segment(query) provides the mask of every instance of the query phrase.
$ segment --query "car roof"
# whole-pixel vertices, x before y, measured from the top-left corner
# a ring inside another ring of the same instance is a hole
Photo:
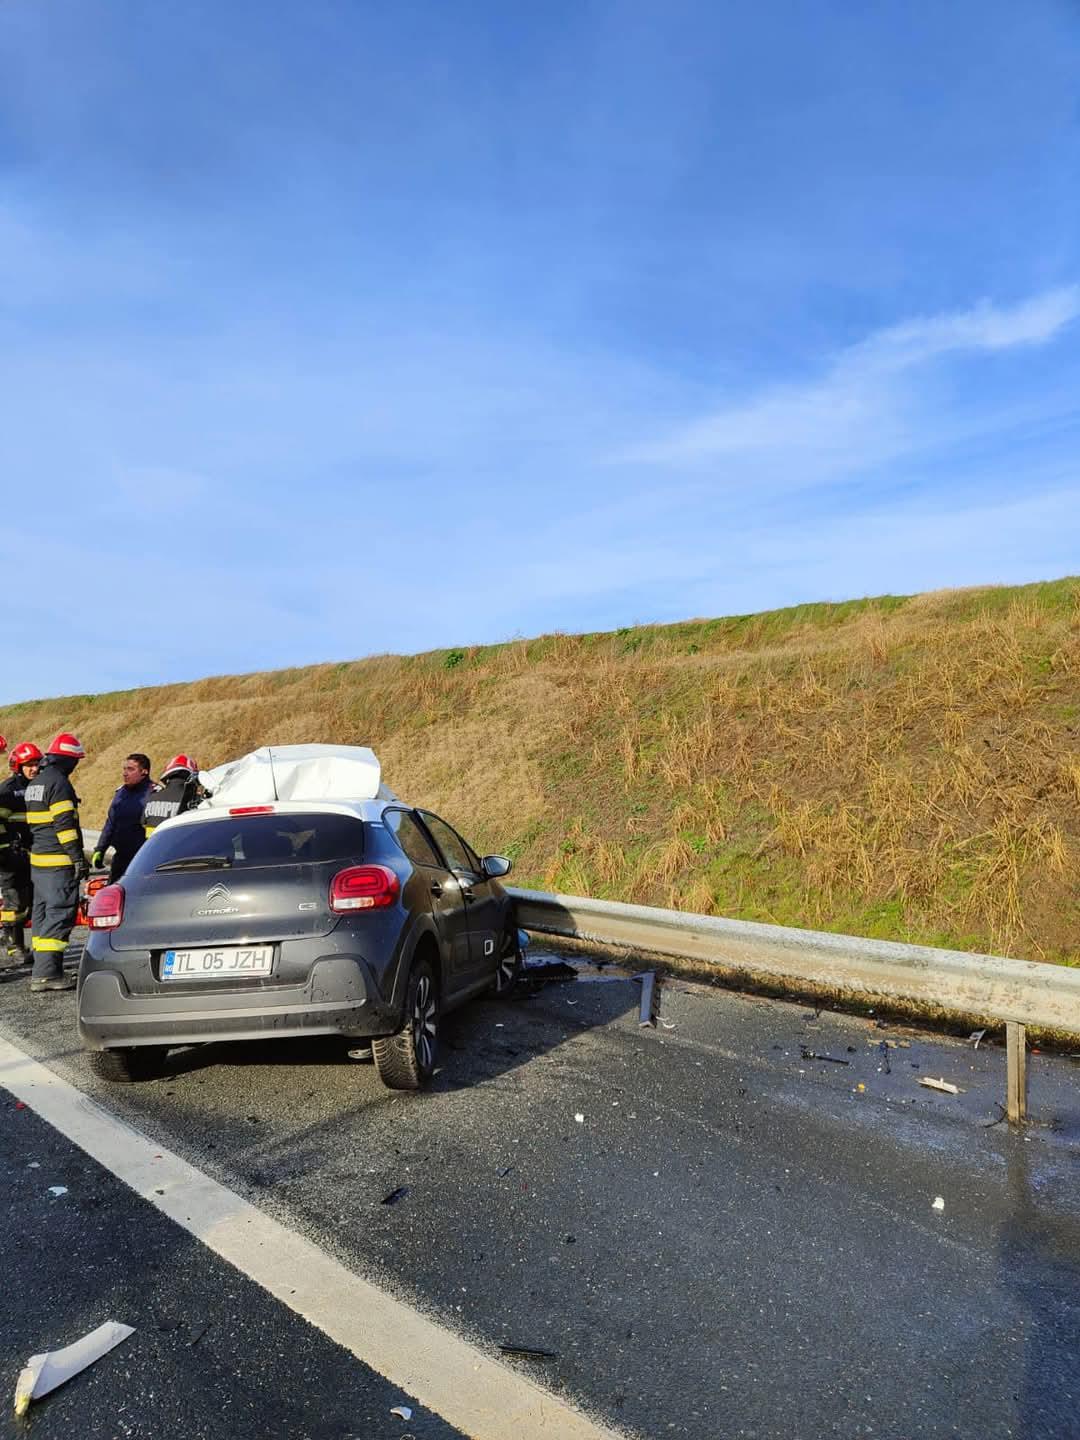
[[[223,819],[235,813],[240,814],[333,814],[349,816],[371,823],[380,823],[386,810],[394,808],[412,808],[399,799],[359,800],[320,800],[307,801],[297,800],[269,802],[265,805],[229,807],[224,806],[202,805],[164,821],[156,830]]]

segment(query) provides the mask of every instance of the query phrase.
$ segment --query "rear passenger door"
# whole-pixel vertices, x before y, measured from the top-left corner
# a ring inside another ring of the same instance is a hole
[[[465,900],[456,875],[447,867],[428,834],[412,811],[394,808],[384,811],[383,820],[403,852],[413,865],[420,883],[425,887],[430,908],[449,955],[449,976],[451,985],[455,990],[468,983],[470,962],[469,933],[469,917]]]
[[[457,832],[444,821],[429,812],[419,811],[420,815],[457,879],[467,907],[471,955],[470,970],[473,981],[493,976],[497,967],[502,909],[501,898],[483,872],[479,858]]]

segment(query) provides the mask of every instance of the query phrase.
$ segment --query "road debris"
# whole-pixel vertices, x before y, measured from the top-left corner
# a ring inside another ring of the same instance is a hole
[[[936,1211],[944,1211],[945,1207],[944,1197],[936,1196],[931,1207]]]
[[[187,1348],[194,1348],[206,1334],[212,1326],[212,1322],[207,1321],[195,1332],[188,1343]]]
[[[882,1067],[886,1075],[891,1074],[891,1065],[889,1055],[889,1045],[887,1041],[882,1040],[878,1048],[881,1055],[883,1063]]]
[[[972,1043],[975,1050],[979,1049],[979,1045],[986,1033],[986,1029],[980,1029],[972,1032],[969,1036],[969,1043]]]
[[[918,1080],[920,1086],[953,1095],[961,1093],[959,1087],[942,1079],[924,1076]]]
[[[584,1116],[582,1112],[577,1112],[574,1116],[575,1123],[584,1124]]]
[[[16,1415],[25,1415],[32,1400],[39,1399],[65,1383],[102,1357],[135,1332],[133,1327],[113,1321],[103,1324],[83,1338],[60,1350],[45,1352],[31,1356],[18,1376],[15,1390],[14,1409]]]
[[[68,1187],[59,1185],[49,1186],[49,1193],[56,1198],[58,1198],[68,1193]]]
[[[405,1421],[409,1421],[412,1417],[413,1412],[409,1406],[403,1405],[398,1405],[391,1408],[389,1413]]]
[[[498,1178],[505,1178],[513,1171],[514,1167],[513,1165],[509,1165],[497,1171]]]
[[[504,1354],[547,1360],[558,1358],[557,1353],[544,1349],[507,1343],[500,1343],[499,1348],[500,1352]]]
[[[407,1196],[410,1192],[411,1186],[404,1185],[398,1187],[384,1196],[379,1203],[383,1205],[394,1205]]]
[[[846,1066],[850,1065],[850,1061],[846,1059],[822,1053],[814,1052],[805,1046],[800,1046],[800,1051],[802,1059],[808,1061],[823,1061]]]
[[[541,982],[555,980],[576,978],[577,972],[574,967],[561,960],[532,960],[526,959],[523,966],[522,976],[531,981]]]
[[[367,1062],[373,1062],[373,1053],[371,1045],[365,1045],[352,1048],[347,1051],[348,1058],[362,1063]]]

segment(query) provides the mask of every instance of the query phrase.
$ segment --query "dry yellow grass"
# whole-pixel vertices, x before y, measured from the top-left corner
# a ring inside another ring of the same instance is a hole
[[[91,753],[78,775],[87,824],[99,823],[125,753],[145,749],[158,763],[181,748],[210,766],[260,744],[320,740],[374,745],[391,787],[453,818],[478,846],[512,853],[519,882],[718,913],[936,942],[1078,963],[1077,863],[1080,858],[1080,580],[1017,588],[943,592],[583,636],[559,635],[470,650],[373,659],[113,694],[28,703],[0,712],[0,728],[11,739],[45,739],[59,727],[77,730]]]

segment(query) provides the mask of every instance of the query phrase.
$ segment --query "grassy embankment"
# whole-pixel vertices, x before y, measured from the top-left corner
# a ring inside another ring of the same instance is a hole
[[[78,773],[85,824],[100,824],[124,754],[141,748],[159,763],[181,748],[210,766],[261,744],[318,740],[372,744],[382,758],[385,778],[400,794],[444,813],[479,847],[512,855],[516,883],[775,922],[1080,964],[1080,578],[1043,584],[803,606],[762,614],[367,660],[9,706],[0,713],[0,728],[12,741],[74,728],[92,753]]]

